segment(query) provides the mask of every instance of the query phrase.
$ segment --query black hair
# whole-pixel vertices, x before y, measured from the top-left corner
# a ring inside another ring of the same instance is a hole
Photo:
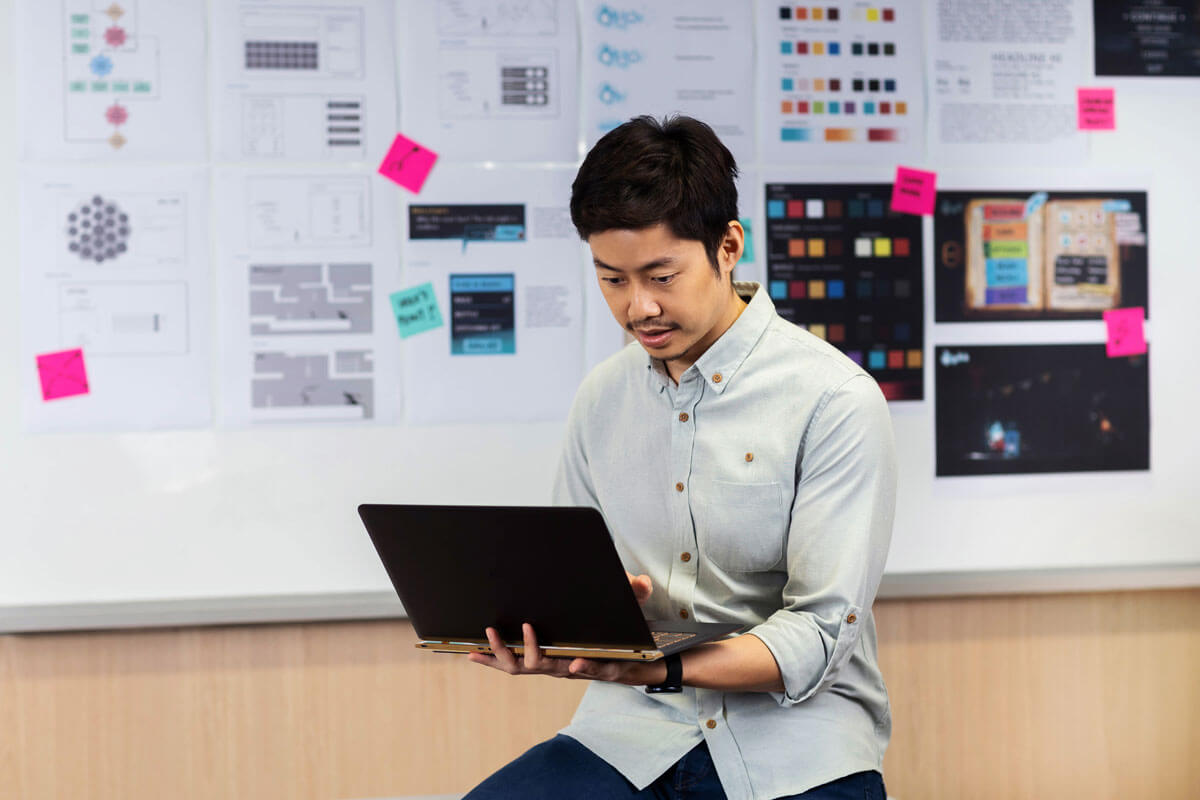
[[[659,121],[650,116],[638,116],[610,131],[598,141],[585,158],[573,183],[570,207],[572,221],[582,239],[601,232],[619,229],[637,230],[663,223],[678,239],[700,240],[713,267],[719,271],[717,254],[731,220],[737,219],[736,161],[708,124],[680,114]]]

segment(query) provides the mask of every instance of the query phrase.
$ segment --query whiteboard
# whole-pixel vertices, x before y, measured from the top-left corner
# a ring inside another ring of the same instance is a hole
[[[351,427],[33,435],[23,432],[20,405],[23,365],[9,357],[0,382],[0,631],[379,617],[403,613],[354,511],[359,502],[536,504],[548,502],[563,424]],[[893,543],[881,596],[1200,585],[1200,508],[1194,456],[1200,440],[1193,407],[1200,392],[1200,353],[1195,311],[1200,293],[1198,242],[1200,154],[1194,143],[1200,124],[1200,79],[1101,79],[1117,89],[1118,130],[1093,136],[1090,161],[1083,169],[1039,169],[1033,176],[1041,187],[1072,186],[1093,170],[1132,174],[1149,192],[1151,340],[1151,472],[936,479],[934,475],[932,374],[926,370],[926,401],[891,405],[901,468]],[[0,162],[0,242],[19,242],[18,164],[12,155]],[[978,344],[976,326],[932,324],[931,256],[926,222],[926,363],[935,344]],[[21,312],[15,268],[9,267],[0,299],[0,338],[16,343]],[[1021,334],[1031,341],[1103,341],[1102,322],[1086,322]],[[887,177],[876,170],[804,170],[814,180]],[[0,127],[0,150],[18,153],[16,121],[10,113]],[[11,41],[14,0],[0,0],[0,32]],[[0,76],[1,100],[15,108],[15,71]],[[938,171],[946,185],[966,185],[970,172]],[[789,165],[742,164],[758,174],[777,173]],[[742,196],[743,214],[758,213],[756,192]],[[993,170],[982,177],[1002,181],[1009,171]],[[937,171],[937,162],[911,165]]]

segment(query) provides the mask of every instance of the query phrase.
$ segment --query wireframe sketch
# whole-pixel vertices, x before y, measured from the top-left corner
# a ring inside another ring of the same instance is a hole
[[[361,79],[364,75],[365,51],[365,34],[363,9],[352,7],[277,6],[246,3],[241,10],[242,68],[247,77],[315,78],[326,79]]]
[[[258,264],[250,266],[250,334],[256,336],[271,335],[372,333],[372,269],[370,263],[328,264],[308,264]]]
[[[556,0],[449,0],[438,4],[438,33],[442,36],[502,36],[509,35],[530,36],[543,35],[552,36],[557,35],[558,27]]]
[[[67,141],[106,141],[114,150],[123,147],[128,141],[122,130],[133,114],[140,113],[144,104],[159,101],[160,59],[158,38],[143,34],[139,27],[138,0],[118,2],[99,0],[63,0],[63,22],[65,81],[64,104],[65,137]]]
[[[252,385],[252,416],[257,421],[348,420],[371,419],[374,413],[373,353],[369,350],[335,350],[326,352],[293,353],[281,351],[260,351],[254,353]]]
[[[135,269],[181,269],[187,258],[187,196],[173,192],[129,192],[105,190],[101,185],[79,189],[56,189],[52,209],[57,209],[63,238],[55,267],[72,270],[79,268],[82,262],[98,272],[111,270],[123,272]]]
[[[341,247],[365,247],[371,244],[370,217],[370,184],[367,176],[272,176],[254,176],[247,181],[247,211],[249,247],[256,249],[318,246]]]
[[[68,214],[66,222],[67,246],[69,251],[85,261],[93,261],[98,264],[118,258],[127,251],[131,230],[129,215],[114,202],[96,194],[89,200],[83,202]]]
[[[189,352],[188,287],[186,281],[108,281],[61,284],[58,289],[58,314],[61,344],[65,347],[84,347],[91,356],[185,355]]]

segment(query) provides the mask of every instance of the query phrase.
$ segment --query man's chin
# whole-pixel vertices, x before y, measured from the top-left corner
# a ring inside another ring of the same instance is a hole
[[[653,358],[666,362],[676,361],[682,359],[688,352],[686,348],[681,349],[677,347],[656,349],[648,347],[643,344],[643,349]]]

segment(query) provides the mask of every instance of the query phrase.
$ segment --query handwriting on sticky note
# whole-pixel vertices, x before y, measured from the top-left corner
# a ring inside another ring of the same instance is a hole
[[[936,195],[936,173],[898,166],[894,183],[891,204],[892,210],[902,213],[908,213],[920,215],[933,214]]]
[[[36,359],[43,399],[44,401],[90,393],[83,353],[80,348],[37,355]]]
[[[419,193],[438,157],[436,153],[398,133],[378,170],[380,174],[414,193]]]
[[[1113,88],[1077,88],[1077,113],[1078,129],[1083,130],[1115,130],[1115,93]]]
[[[1107,332],[1106,352],[1109,358],[1144,354],[1147,350],[1144,333],[1144,309],[1140,307],[1131,307],[1103,311]]]
[[[750,218],[740,218],[739,221],[744,231],[744,250],[739,263],[754,261],[754,242]]]
[[[443,322],[432,283],[429,282],[393,293],[389,296],[400,334],[404,338],[443,326]]]

